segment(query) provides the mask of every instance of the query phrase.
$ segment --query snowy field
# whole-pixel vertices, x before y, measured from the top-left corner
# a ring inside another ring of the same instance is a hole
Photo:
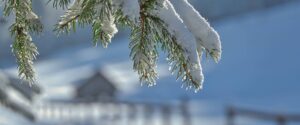
[[[234,105],[242,107],[264,111],[280,113],[295,113],[300,114],[300,87],[299,80],[300,60],[299,55],[300,51],[299,47],[300,43],[299,39],[300,19],[300,1],[268,9],[264,11],[260,11],[216,22],[214,26],[221,36],[223,48],[223,55],[219,64],[214,64],[212,60],[203,60],[205,78],[203,90],[197,93],[181,88],[181,81],[175,81],[175,77],[169,75],[168,66],[162,55],[159,61],[159,67],[160,78],[157,82],[157,86],[152,87],[140,86],[137,76],[132,70],[131,62],[129,58],[128,40],[113,40],[113,44],[106,49],[99,48],[92,48],[90,42],[65,50],[61,50],[55,54],[36,63],[39,81],[46,91],[41,100],[62,99],[68,99],[72,97],[74,83],[91,76],[98,69],[103,72],[116,83],[120,91],[119,99],[123,100],[157,102],[167,103],[185,97],[192,99],[190,110],[193,114],[194,118],[194,125],[223,125],[225,122],[224,111],[224,107],[228,105]],[[23,118],[17,118],[0,107],[0,113],[6,115],[1,115],[0,120],[0,125],[13,125],[12,121],[16,124],[26,124]],[[275,123],[249,119],[239,119],[237,122],[244,125],[252,124],[259,125],[270,125]],[[5,71],[16,74],[16,70],[10,68]]]

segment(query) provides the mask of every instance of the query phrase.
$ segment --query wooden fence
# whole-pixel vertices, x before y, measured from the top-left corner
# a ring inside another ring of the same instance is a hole
[[[192,125],[191,116],[188,108],[188,104],[185,100],[177,104],[164,104],[142,103],[120,102],[110,102],[88,103],[46,103],[40,104],[36,106],[35,111],[37,117],[36,124],[67,125],[130,125],[152,125],[156,124],[163,125]]]
[[[228,107],[226,112],[227,120],[227,125],[236,125],[234,121],[235,121],[236,117],[240,116],[257,119],[262,120],[274,121],[279,125],[287,125],[288,122],[300,122],[300,115],[286,114],[278,114],[265,112],[253,110],[246,109],[234,107],[230,106],[232,107]]]

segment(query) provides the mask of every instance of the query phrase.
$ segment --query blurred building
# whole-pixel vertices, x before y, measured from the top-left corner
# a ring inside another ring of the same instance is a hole
[[[117,90],[117,89],[113,82],[112,82],[107,78],[103,75],[101,71],[97,71],[93,76],[89,78],[84,82],[80,84],[76,87],[76,95],[75,100],[77,100],[81,102],[90,102],[109,101],[115,101],[116,97],[115,98]]]

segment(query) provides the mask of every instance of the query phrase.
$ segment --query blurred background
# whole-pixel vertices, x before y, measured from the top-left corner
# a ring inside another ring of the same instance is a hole
[[[119,28],[119,33],[115,36],[107,49],[100,47],[92,47],[91,27],[87,26],[69,35],[61,35],[57,37],[53,31],[54,25],[65,10],[54,10],[51,3],[47,5],[47,1],[37,0],[34,4],[34,10],[40,16],[46,30],[39,36],[33,38],[39,49],[40,55],[35,63],[38,79],[38,84],[32,86],[31,88],[18,79],[15,59],[11,52],[11,44],[12,40],[9,35],[9,26],[13,23],[12,17],[3,17],[2,13],[3,5],[1,5],[0,24],[0,124],[5,125],[131,125],[300,125],[300,85],[299,81],[300,75],[299,39],[300,19],[300,0],[189,0],[194,6],[212,25],[220,33],[223,49],[223,54],[220,63],[216,64],[211,60],[202,61],[205,76],[204,89],[197,93],[181,87],[181,81],[176,81],[169,71],[164,54],[161,54],[158,67],[160,77],[155,87],[142,86],[138,81],[138,76],[132,69],[132,63],[129,57],[129,30],[125,28]]]

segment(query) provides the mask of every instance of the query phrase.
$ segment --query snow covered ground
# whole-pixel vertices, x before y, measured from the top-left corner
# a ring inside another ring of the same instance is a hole
[[[157,86],[152,87],[140,86],[137,76],[132,70],[131,62],[129,58],[128,40],[116,41],[106,49],[98,48],[93,48],[87,43],[66,50],[62,50],[53,55],[48,58],[36,63],[40,85],[46,90],[42,100],[55,99],[66,99],[71,97],[73,92],[72,85],[82,79],[87,78],[92,75],[93,71],[100,70],[117,83],[121,93],[119,98],[123,100],[161,102],[170,102],[187,96],[192,99],[191,108],[195,118],[194,120],[195,124],[212,125],[221,125],[225,123],[224,114],[224,106],[228,105],[232,105],[265,111],[284,113],[296,113],[300,114],[300,100],[298,96],[300,95],[299,72],[300,68],[299,47],[300,43],[299,39],[300,19],[300,1],[271,8],[265,11],[260,11],[241,16],[220,21],[215,24],[215,27],[221,36],[223,48],[223,55],[219,64],[214,64],[212,60],[203,62],[205,79],[204,84],[204,89],[197,94],[190,90],[181,89],[181,81],[175,81],[175,77],[170,75],[166,62],[161,55],[159,68],[160,78],[157,82]],[[272,122],[267,123],[249,119],[237,121],[240,123],[254,124],[272,124]],[[16,73],[16,69],[6,69],[7,72]],[[7,124],[1,118],[0,123]]]

